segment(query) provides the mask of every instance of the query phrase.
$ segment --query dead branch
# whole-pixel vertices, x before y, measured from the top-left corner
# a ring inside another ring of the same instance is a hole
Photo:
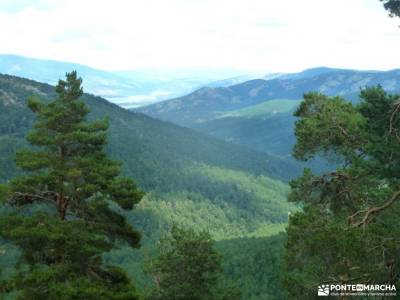
[[[352,215],[348,217],[348,224],[352,227],[356,227],[365,226],[369,223],[370,223],[372,217],[378,213],[386,209],[392,205],[399,197],[400,199],[400,191],[396,191],[392,196],[390,200],[385,203],[381,206],[377,207],[373,207],[365,210],[358,211]],[[360,221],[356,221],[353,219],[360,215],[364,215]]]
[[[396,116],[400,110],[400,98],[399,100],[396,104],[395,102],[394,108],[395,107],[392,114],[391,114],[389,126],[389,133],[392,133],[393,129],[393,122]]]
[[[14,192],[8,202],[12,205],[19,206],[17,205],[31,204],[35,202],[45,202],[53,204],[55,204],[55,197],[54,193],[50,192],[45,193],[41,194],[31,194],[27,193],[15,192],[15,194]]]

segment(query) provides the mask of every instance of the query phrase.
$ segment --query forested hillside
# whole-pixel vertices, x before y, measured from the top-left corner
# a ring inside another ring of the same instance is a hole
[[[274,99],[250,106],[241,109],[223,112],[214,119],[206,122],[197,123],[192,126],[195,129],[237,144],[245,145],[255,150],[272,153],[286,158],[290,157],[295,142],[295,138],[293,130],[295,119],[293,113],[300,101],[298,100],[278,99]]]
[[[323,68],[313,68],[298,73],[288,74],[281,74],[276,78],[265,80],[253,80],[224,88],[203,88],[186,96],[139,108],[138,111],[160,119],[177,123],[237,144],[243,145],[256,150],[270,153],[288,158],[295,143],[294,128],[295,117],[293,113],[305,93],[311,91],[317,91],[329,95],[340,95],[351,101],[357,101],[360,88],[379,84],[389,92],[395,92],[400,90],[399,80],[400,76],[400,70],[394,70],[385,72],[375,71],[363,71]],[[311,165],[317,170],[322,166],[321,162],[315,162]]]
[[[164,122],[152,119],[142,114],[129,112],[114,105],[101,98],[85,94],[84,99],[89,105],[92,111],[91,117],[107,116],[112,120],[109,151],[122,160],[126,161],[126,172],[131,175],[140,175],[133,172],[142,172],[142,176],[138,176],[142,185],[147,188],[164,185],[156,184],[158,180],[168,182],[174,180],[165,174],[177,173],[177,166],[185,170],[187,161],[193,161],[230,168],[237,170],[270,176],[280,179],[286,180],[293,175],[288,174],[292,167],[283,160],[273,156],[255,152],[243,147],[235,146],[193,131]],[[25,104],[27,98],[34,94],[48,100],[54,95],[53,87],[32,81],[10,76],[2,75],[1,80],[1,131],[2,137],[6,139],[21,139],[33,123],[33,118]],[[8,176],[12,176],[13,169],[8,169]],[[140,168],[132,168],[138,164]],[[137,155],[130,155],[131,151]],[[169,168],[172,164],[176,168]],[[155,168],[155,164],[161,165]]]
[[[142,260],[155,242],[173,222],[184,226],[207,230],[218,240],[235,239],[242,237],[265,237],[283,230],[282,223],[286,222],[289,211],[293,211],[293,206],[286,203],[287,185],[281,181],[296,175],[296,167],[276,157],[224,142],[169,123],[152,119],[144,115],[127,111],[100,98],[86,94],[83,98],[91,109],[90,120],[108,116],[110,123],[107,152],[114,158],[121,160],[124,164],[123,174],[132,177],[147,194],[134,211],[126,215],[127,219],[143,233],[144,246],[140,252],[132,253],[124,248],[120,250],[124,254],[122,260],[118,251],[112,254],[108,259],[115,262],[128,270],[134,278],[144,286],[151,286],[149,279],[143,273],[134,271],[139,269],[137,259]],[[0,85],[1,181],[5,182],[21,173],[14,165],[15,150],[29,146],[24,139],[34,122],[34,115],[26,108],[26,99],[32,95],[48,101],[55,96],[53,87],[17,77],[0,75]],[[225,265],[236,264],[227,255]],[[234,273],[237,280],[244,280],[239,273]],[[253,276],[250,269],[246,276]],[[253,287],[247,286],[249,294]],[[2,263],[9,265],[9,260]]]

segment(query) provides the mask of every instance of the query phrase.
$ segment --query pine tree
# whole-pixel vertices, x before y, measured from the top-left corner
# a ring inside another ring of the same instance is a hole
[[[103,149],[106,144],[106,132],[109,125],[107,119],[90,122],[86,121],[89,111],[88,107],[80,99],[83,94],[81,85],[82,81],[75,72],[66,74],[66,80],[60,80],[56,86],[57,98],[47,103],[43,103],[37,99],[29,99],[28,106],[38,117],[33,131],[26,137],[33,148],[16,153],[16,164],[25,171],[25,175],[11,181],[7,189],[3,188],[3,196],[9,204],[16,208],[14,212],[1,218],[0,223],[0,235],[18,245],[22,250],[19,273],[7,284],[10,290],[17,291],[18,299],[133,299],[137,299],[135,291],[128,278],[119,268],[102,265],[102,254],[114,248],[117,243],[126,242],[132,247],[139,247],[140,234],[129,225],[121,213],[125,209],[131,209],[139,202],[143,195],[131,179],[121,177],[121,164],[109,159]],[[4,196],[6,190],[8,196]]]
[[[316,93],[306,94],[303,101],[295,114],[299,118],[295,127],[297,142],[294,149],[295,157],[300,160],[308,160],[320,155],[339,158],[335,170],[322,174],[313,174],[310,170],[306,170],[303,176],[291,182],[291,192],[288,199],[300,204],[303,210],[291,215],[289,221],[285,260],[285,275],[284,284],[289,294],[288,299],[315,299],[319,284],[399,284],[400,266],[399,254],[400,250],[400,222],[399,218],[400,208],[400,109],[399,95],[389,95],[379,86],[365,89],[361,91],[359,104],[355,105],[340,97],[329,97]]]
[[[240,293],[236,287],[222,286],[221,282],[222,268],[220,262],[221,258],[214,248],[214,242],[209,233],[204,231],[197,233],[192,230],[185,230],[174,225],[171,230],[170,235],[161,240],[158,247],[159,255],[151,264],[149,268],[156,285],[156,289],[150,299],[175,300],[231,300],[240,299]]]
[[[379,0],[384,3],[384,8],[388,11],[390,16],[393,17],[400,17],[400,0]]]

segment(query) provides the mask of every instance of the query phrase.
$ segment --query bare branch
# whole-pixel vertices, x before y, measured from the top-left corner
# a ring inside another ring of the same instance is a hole
[[[395,119],[398,114],[400,110],[400,99],[398,99],[398,100],[394,105],[394,109],[391,115],[389,123],[389,135],[393,133],[393,131],[395,135],[398,140],[400,140],[400,138],[398,134],[398,130],[394,128],[393,124]]]
[[[369,223],[370,223],[372,217],[378,213],[386,209],[391,206],[394,202],[400,198],[400,191],[397,191],[392,195],[391,199],[382,205],[383,206],[369,208],[369,209],[358,211],[352,215],[348,217],[348,224],[352,227],[357,227],[364,226],[364,227]],[[356,221],[353,219],[360,215],[364,215],[360,221]]]
[[[19,206],[17,205],[31,204],[35,202],[45,202],[53,204],[57,204],[55,202],[56,197],[55,193],[51,192],[47,192],[40,194],[34,194],[26,193],[16,192],[11,195],[9,202],[12,205]]]

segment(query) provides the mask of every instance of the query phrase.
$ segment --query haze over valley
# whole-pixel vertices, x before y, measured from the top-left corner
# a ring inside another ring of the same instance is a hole
[[[8,54],[0,54],[0,73],[18,76],[51,84],[55,84],[59,78],[63,76],[66,70],[77,70],[84,80],[84,85],[85,91],[105,98],[111,102],[115,103],[124,108],[132,108],[157,102],[179,96],[182,96],[204,86],[228,86],[235,83],[258,77],[260,75],[254,74],[249,74],[244,71],[224,69],[203,69],[142,69],[127,71],[104,71],[80,64],[60,61],[38,59]]]

